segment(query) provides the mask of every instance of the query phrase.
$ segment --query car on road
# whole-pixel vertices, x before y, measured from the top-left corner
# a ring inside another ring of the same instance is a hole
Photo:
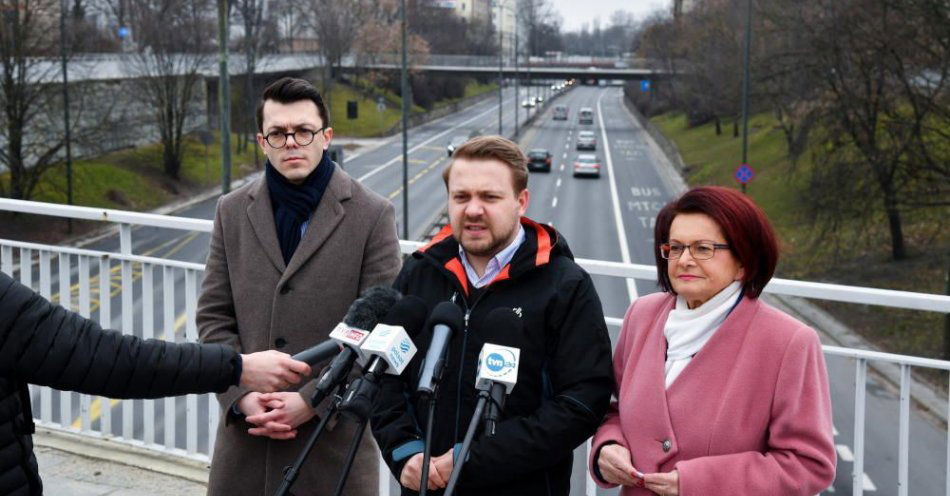
[[[552,155],[547,149],[533,149],[528,152],[528,162],[527,167],[529,171],[538,171],[551,172],[552,166]]]
[[[447,151],[448,157],[452,156],[455,150],[467,141],[472,138],[479,136],[480,134],[477,130],[473,130],[467,135],[456,135],[452,137],[447,145]]]
[[[596,137],[593,131],[582,130],[578,132],[576,142],[576,150],[596,150]]]
[[[601,165],[599,160],[595,154],[580,154],[575,157],[573,164],[573,177],[586,176],[600,177],[600,173]]]
[[[525,108],[532,108],[536,105],[533,99],[526,99],[522,101],[521,106]]]
[[[592,108],[588,107],[584,107],[579,110],[578,115],[578,120],[579,124],[593,124],[594,112]]]
[[[554,107],[553,114],[553,120],[568,120],[568,107],[565,105],[558,105]]]
[[[544,100],[542,96],[536,96],[535,99],[534,98],[536,104],[540,105]]]

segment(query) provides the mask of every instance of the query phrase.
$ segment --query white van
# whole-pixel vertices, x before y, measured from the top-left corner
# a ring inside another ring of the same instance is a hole
[[[553,120],[568,120],[568,110],[567,106],[563,105],[558,105],[554,107],[553,114]]]
[[[593,124],[594,112],[592,108],[586,107],[580,109],[578,114],[579,118],[579,124]]]

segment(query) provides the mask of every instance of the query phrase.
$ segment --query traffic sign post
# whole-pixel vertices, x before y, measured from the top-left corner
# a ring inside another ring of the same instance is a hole
[[[742,192],[745,193],[746,189],[746,184],[754,178],[755,174],[754,170],[748,164],[744,163],[735,169],[734,177],[741,185]]]

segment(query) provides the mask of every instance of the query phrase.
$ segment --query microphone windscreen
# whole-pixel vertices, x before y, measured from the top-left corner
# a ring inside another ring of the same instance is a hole
[[[492,329],[494,336],[515,336],[520,335],[523,327],[522,319],[510,308],[498,307],[489,312],[484,321],[483,326],[486,329]],[[500,332],[496,332],[493,330],[500,330]],[[496,343],[503,345],[505,343]]]
[[[343,319],[344,324],[367,331],[372,330],[400,298],[401,294],[396,290],[390,287],[376,286],[368,289],[352,303]]]
[[[411,339],[415,339],[425,325],[428,312],[428,307],[423,299],[414,295],[407,295],[397,302],[380,321],[380,323],[395,326],[399,326],[404,329]]]
[[[460,307],[453,303],[448,301],[444,301],[436,305],[429,317],[426,327],[431,327],[440,324],[448,326],[453,332],[457,332],[461,331],[464,325],[464,315]]]

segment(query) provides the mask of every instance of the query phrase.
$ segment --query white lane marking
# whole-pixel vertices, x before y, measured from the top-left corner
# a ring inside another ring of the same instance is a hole
[[[833,434],[836,438],[839,434],[839,432],[835,426],[833,426]]]
[[[562,155],[562,159],[566,159],[567,157],[567,152],[564,152]]]
[[[413,153],[420,148],[445,135],[461,127],[490,113],[497,112],[497,105],[481,113],[476,115],[469,119],[449,128],[442,132],[434,135],[410,148],[407,153]],[[402,159],[401,151],[400,154],[383,164],[357,179],[359,182],[363,182],[382,170]]]
[[[554,208],[556,207],[558,202],[558,198],[556,197],[554,197],[552,201],[552,208]]]
[[[877,488],[867,474],[868,473],[863,473],[862,484],[864,491],[870,492],[874,492]]]
[[[562,163],[561,165],[560,163],[560,167],[559,170],[563,171],[565,169],[565,165]]]
[[[607,92],[603,91],[597,101],[597,113],[603,142],[604,154],[608,176],[611,196],[612,208],[619,241],[622,261],[625,264],[630,264],[631,260],[627,238],[621,211],[618,192],[613,167],[608,138],[606,133],[601,102],[604,96]],[[626,284],[629,298],[631,302],[637,299],[638,296],[634,280],[627,277]]]
[[[570,143],[565,143],[565,148],[569,148],[570,147]]]
[[[842,444],[836,445],[836,449],[838,453],[839,458],[843,461],[848,462],[854,462],[854,456],[849,446]]]
[[[562,183],[562,179],[559,177],[556,182],[556,188],[558,188],[560,187]]]

